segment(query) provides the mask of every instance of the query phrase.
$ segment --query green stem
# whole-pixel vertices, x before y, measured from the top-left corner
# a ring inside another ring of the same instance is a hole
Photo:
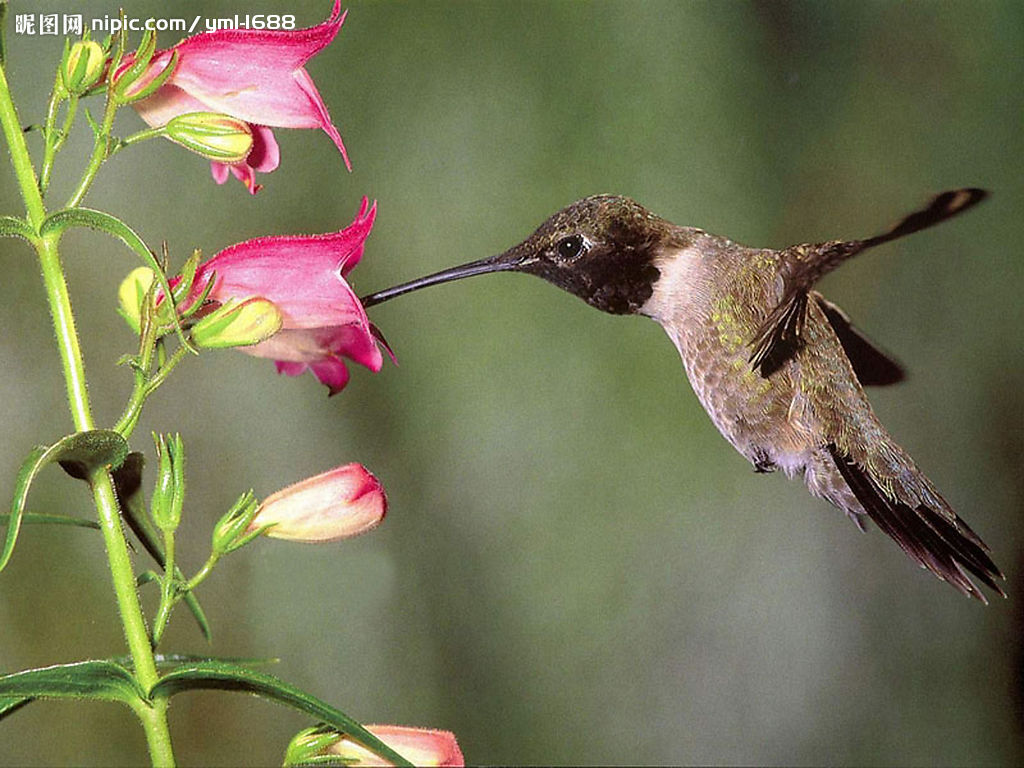
[[[102,124],[96,133],[92,155],[78,186],[65,205],[66,208],[73,208],[79,205],[91,186],[102,163],[108,158],[110,149],[110,135],[117,107],[117,104],[109,90]]]
[[[133,570],[119,514],[118,504],[110,472],[104,468],[96,472],[90,479],[101,528],[106,546],[111,575],[126,639],[134,662],[135,675],[145,690],[149,690],[159,679],[136,589]],[[89,404],[83,361],[71,309],[70,299],[58,252],[58,232],[35,241],[65,376],[69,405],[76,430],[92,429],[94,424]],[[46,214],[41,194],[8,85],[4,69],[0,66],[0,119],[31,225],[37,232]],[[150,705],[140,703],[135,708],[145,730],[153,765],[173,765],[174,760],[166,717],[166,703],[161,700]]]
[[[207,561],[197,573],[188,582],[186,586],[186,591],[192,591],[210,574],[220,558],[220,554],[211,554]]]
[[[165,555],[164,576],[162,582],[161,600],[155,620],[152,638],[152,647],[156,647],[161,639],[172,609],[177,600],[175,557],[175,541],[173,532],[164,531],[164,540]]]
[[[166,379],[170,373],[189,351],[184,347],[178,347],[151,378],[147,379],[144,371],[148,370],[150,362],[148,358],[144,363],[144,369],[136,371],[134,387],[128,403],[124,412],[113,428],[127,439],[134,429],[141,414],[142,408],[146,400]]]
[[[43,135],[44,139],[44,156],[40,173],[40,189],[44,195],[48,186],[54,159],[57,149],[57,143],[55,133],[57,112],[62,99],[59,95],[60,77],[58,74],[57,82],[54,86],[49,102]]]

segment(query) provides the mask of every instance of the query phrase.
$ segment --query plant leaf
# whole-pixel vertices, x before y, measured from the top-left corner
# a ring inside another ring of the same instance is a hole
[[[31,227],[25,220],[11,216],[0,216],[0,236],[5,237],[19,237],[31,242],[38,238]]]
[[[69,474],[86,477],[96,468],[102,466],[118,467],[128,454],[128,444],[119,433],[109,430],[92,430],[68,435],[48,447],[38,446],[31,451],[23,463],[16,479],[15,491],[10,514],[7,519],[7,532],[0,558],[0,572],[5,568],[11,557],[23,519],[28,493],[32,482],[42,467],[58,460]]]
[[[40,513],[24,512],[22,518],[22,524],[44,524],[63,525],[77,527],[88,528],[96,530],[100,529],[99,524],[95,521],[68,515]],[[6,524],[10,520],[11,514],[0,514],[0,525]]]
[[[411,763],[385,744],[360,724],[342,712],[308,693],[273,676],[224,661],[207,661],[185,666],[165,675],[150,691],[150,698],[169,697],[184,691],[207,689],[229,690],[254,694],[301,711],[346,733],[356,742],[396,765],[411,766]]]
[[[111,661],[92,660],[81,662],[31,669],[0,676],[0,696],[6,701],[16,698],[60,698],[87,699],[133,703],[147,700],[143,690],[133,675],[123,666]]]
[[[138,234],[119,219],[107,213],[87,208],[77,207],[57,211],[46,218],[40,227],[40,235],[44,236],[52,232],[62,232],[71,226],[84,227],[103,232],[122,242],[137,254],[145,265],[153,270],[160,287],[169,302],[172,294],[166,275],[153,253]],[[185,337],[176,311],[173,315],[174,328],[181,342],[189,351],[197,352]]]
[[[0,697],[0,721],[32,702],[35,699],[31,697],[6,697]]]

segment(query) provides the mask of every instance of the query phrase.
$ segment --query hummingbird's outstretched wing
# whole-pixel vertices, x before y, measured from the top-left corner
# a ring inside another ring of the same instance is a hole
[[[854,326],[843,310],[813,290],[809,295],[818,303],[836,334],[847,357],[850,361],[857,378],[862,386],[882,386],[897,383],[905,379],[906,375],[902,366],[894,359],[866,337],[859,329]]]
[[[783,252],[791,267],[785,276],[784,291],[781,301],[768,315],[751,341],[752,351],[750,359],[753,368],[767,378],[780,368],[802,345],[802,332],[807,306],[807,293],[816,281],[848,259],[864,250],[916,232],[944,221],[970,208],[987,198],[989,192],[976,188],[964,188],[944,192],[932,199],[926,207],[907,216],[886,232],[864,240],[838,241],[792,246]]]
[[[987,599],[971,580],[971,574],[1002,597],[1006,595],[995,580],[1005,578],[986,552],[988,548],[966,523],[956,515],[940,497],[931,504],[923,502],[913,508],[882,488],[867,470],[840,451],[833,443],[828,448],[837,469],[869,517],[915,561],[966,595],[987,604]]]

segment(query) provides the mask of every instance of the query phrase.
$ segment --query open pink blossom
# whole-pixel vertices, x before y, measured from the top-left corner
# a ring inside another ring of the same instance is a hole
[[[374,223],[376,208],[364,196],[359,212],[351,225],[337,232],[304,236],[270,236],[242,242],[221,251],[200,266],[194,282],[193,293],[199,293],[213,279],[209,300],[222,303],[230,299],[265,298],[276,306],[282,317],[281,330],[265,341],[238,349],[252,355],[275,360],[279,372],[295,376],[309,369],[328,388],[331,395],[341,391],[350,377],[344,358],[348,358],[376,372],[380,370],[383,360],[364,309],[344,278],[362,258],[365,243]]]
[[[367,729],[382,741],[416,766],[455,766],[460,767],[465,765],[464,757],[453,733],[448,731],[390,725],[367,725]],[[327,754],[350,759],[358,766],[387,766],[392,765],[352,740],[348,737],[344,737],[329,748]]]
[[[385,517],[387,505],[385,494],[379,481],[359,463],[351,463],[291,485],[271,495],[263,502],[249,526],[249,531],[271,526],[264,534],[270,537],[308,543],[320,543],[349,538],[374,528]]]
[[[339,0],[335,0],[331,17],[315,27],[298,30],[266,30],[228,29],[198,34],[181,41],[172,48],[157,52],[136,87],[140,89],[166,68],[176,51],[179,58],[174,72],[154,95],[133,104],[143,119],[153,127],[162,126],[177,115],[193,112],[218,112],[246,121],[252,128],[254,145],[247,159],[236,164],[212,163],[212,176],[220,185],[233,173],[254,195],[261,187],[255,182],[255,172],[271,172],[279,165],[280,151],[271,128],[321,128],[334,141],[347,167],[351,168],[343,142],[314,83],[304,67],[308,60],[333,41],[344,21]]]

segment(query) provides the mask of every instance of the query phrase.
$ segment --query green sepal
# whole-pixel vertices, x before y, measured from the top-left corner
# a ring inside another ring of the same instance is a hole
[[[149,519],[142,487],[142,471],[145,461],[144,455],[138,452],[132,452],[127,457],[121,467],[113,473],[113,477],[122,517],[144,548],[163,570],[166,565],[166,559],[161,538],[154,528]],[[184,595],[183,599],[193,616],[203,636],[208,642],[212,641],[212,631],[208,620],[194,592],[190,591]],[[178,579],[184,581],[184,573],[176,566],[174,576]]]
[[[222,661],[208,661],[184,666],[165,675],[149,692],[150,699],[168,698],[183,691],[211,689],[235,691],[254,694],[305,713],[342,731],[359,744],[396,765],[408,766],[412,764],[375,736],[363,726],[344,713],[308,693],[273,676],[235,664]]]
[[[92,430],[66,436],[49,447],[38,446],[32,450],[23,463],[17,477],[10,515],[7,520],[7,532],[0,558],[0,572],[5,568],[11,557],[22,522],[29,490],[36,475],[47,464],[58,461],[70,475],[87,479],[96,468],[104,466],[118,468],[128,454],[128,444],[120,434],[109,430]]]
[[[27,241],[31,242],[37,239],[37,235],[29,224],[23,219],[12,216],[0,216],[0,237],[19,237]]]
[[[113,91],[119,103],[129,103],[125,96],[125,91],[133,85],[149,66],[156,49],[156,34],[154,30],[146,30],[143,34],[138,47],[134,53],[134,60],[117,78],[113,85]],[[119,66],[122,59],[118,59],[117,65]]]
[[[0,697],[89,699],[120,702],[130,704],[147,701],[144,691],[132,673],[122,665],[112,661],[91,660],[27,670],[0,676]]]
[[[40,228],[41,237],[56,232],[61,234],[70,226],[84,227],[103,232],[121,241],[138,255],[144,264],[153,270],[157,281],[166,298],[173,295],[165,274],[155,256],[138,234],[117,218],[109,214],[92,209],[76,207],[65,209],[55,212],[46,218]],[[190,352],[197,352],[186,338],[176,313],[173,313],[172,322],[181,342]]]
[[[293,737],[287,746],[283,763],[283,768],[289,768],[307,765],[336,765],[345,763],[345,759],[338,756],[320,755],[319,753],[335,744],[344,738],[344,734],[330,726],[321,725],[302,730]]]

